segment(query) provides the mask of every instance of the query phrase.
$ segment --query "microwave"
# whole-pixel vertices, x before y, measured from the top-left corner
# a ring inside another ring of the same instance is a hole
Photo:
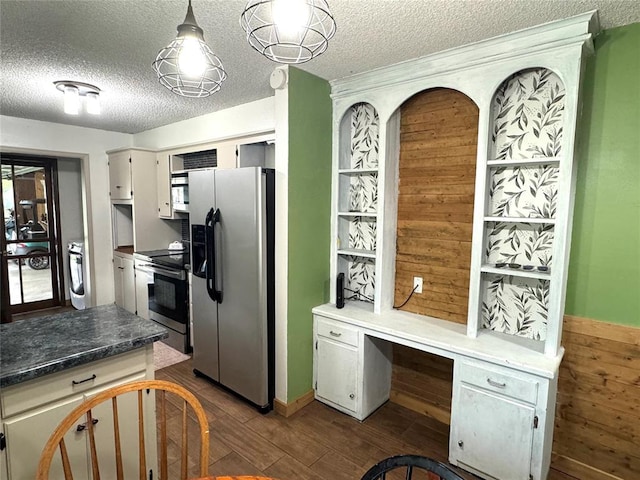
[[[184,173],[172,174],[171,181],[171,198],[173,210],[177,212],[189,212],[189,195],[188,176],[186,172]]]

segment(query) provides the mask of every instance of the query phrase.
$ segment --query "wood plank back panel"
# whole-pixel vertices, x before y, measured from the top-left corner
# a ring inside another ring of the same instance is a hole
[[[393,402],[446,424],[450,424],[453,368],[453,360],[423,352],[404,346],[396,344],[393,347],[393,365],[390,397]]]
[[[469,279],[478,123],[478,108],[468,97],[457,91],[446,89],[434,89],[417,94],[402,105],[401,110],[396,273],[394,302],[398,305],[404,302],[413,289],[413,276],[423,276],[423,292],[412,297],[402,310],[431,316],[463,324],[467,321]]]

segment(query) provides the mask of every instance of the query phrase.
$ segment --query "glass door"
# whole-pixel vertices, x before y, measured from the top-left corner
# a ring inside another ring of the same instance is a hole
[[[2,195],[1,200],[4,224],[4,234],[0,240],[2,256],[2,317],[4,322],[13,314],[62,305],[61,252],[59,242],[57,205],[53,179],[56,172],[56,159],[2,155],[1,160]]]

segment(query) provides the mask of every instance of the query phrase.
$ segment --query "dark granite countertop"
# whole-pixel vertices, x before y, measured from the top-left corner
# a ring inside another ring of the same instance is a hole
[[[115,305],[111,304],[77,311],[61,313],[0,325],[0,387],[6,387],[52,373],[133,350],[168,336],[166,329],[152,321],[141,318]]]

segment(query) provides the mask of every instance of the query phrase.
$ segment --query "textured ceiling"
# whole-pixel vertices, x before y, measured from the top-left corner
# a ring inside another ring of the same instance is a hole
[[[82,0],[16,1],[0,0],[0,114],[128,133],[134,133],[270,96],[269,77],[276,64],[264,58],[248,46],[238,20],[245,0],[193,0],[194,13],[209,45],[221,59],[228,75],[221,91],[207,98],[191,99],[176,96],[159,84],[151,67],[157,52],[175,37],[177,25],[185,18],[187,0]],[[300,68],[326,79],[331,80],[554,20],[598,8],[603,29],[640,22],[640,8],[637,0],[328,0],[339,28],[326,53]],[[100,88],[103,113],[98,117],[85,114],[70,116],[62,113],[62,94],[52,85],[55,80],[74,80],[94,84]]]

